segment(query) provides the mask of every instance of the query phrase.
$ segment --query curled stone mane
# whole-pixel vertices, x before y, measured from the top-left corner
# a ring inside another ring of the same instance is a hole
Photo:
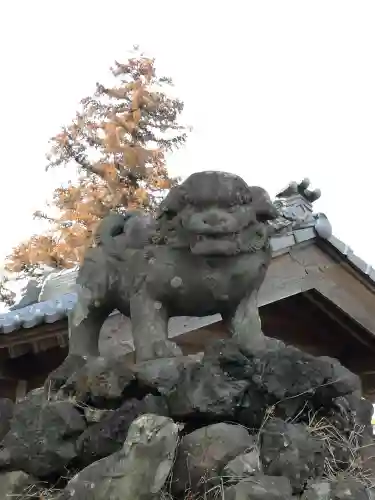
[[[211,171],[213,172],[198,173],[192,174],[183,185],[182,194],[186,201],[198,206],[203,204],[216,203],[221,204],[221,203],[230,205],[252,203],[251,190],[244,180],[233,174]]]

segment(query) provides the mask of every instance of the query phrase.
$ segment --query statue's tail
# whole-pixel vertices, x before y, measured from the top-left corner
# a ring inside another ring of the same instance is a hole
[[[117,248],[115,237],[123,233],[127,222],[132,218],[140,214],[138,211],[129,211],[124,215],[117,213],[111,213],[104,218],[99,224],[95,236],[95,245],[104,247],[104,249],[107,255],[118,259],[120,255]]]

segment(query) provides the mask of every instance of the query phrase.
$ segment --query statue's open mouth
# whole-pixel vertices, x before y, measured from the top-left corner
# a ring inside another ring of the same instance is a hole
[[[238,248],[239,233],[228,233],[226,234],[198,234],[194,236],[190,244],[191,252],[196,255],[208,256],[217,255],[224,255],[222,256],[234,255],[238,253]]]

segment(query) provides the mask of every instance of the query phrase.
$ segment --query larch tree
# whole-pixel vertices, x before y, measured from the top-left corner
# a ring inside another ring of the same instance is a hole
[[[83,99],[79,111],[70,125],[64,127],[51,141],[47,169],[75,165],[77,173],[76,179],[56,189],[48,206],[50,213],[38,212],[34,214],[36,218],[48,220],[48,229],[46,233],[34,236],[16,247],[6,261],[7,270],[25,275],[32,275],[43,267],[58,269],[70,268],[80,263],[86,248],[92,243],[96,228],[100,220],[111,211],[120,212],[130,208],[140,208],[151,212],[158,202],[161,195],[177,181],[169,177],[165,161],[166,153],[172,151],[185,143],[188,129],[178,122],[183,108],[183,103],[169,94],[168,90],[172,84],[171,78],[156,75],[155,60],[147,57],[136,48],[132,56],[124,63],[116,62],[111,71],[115,84],[109,87],[97,83],[94,95]]]

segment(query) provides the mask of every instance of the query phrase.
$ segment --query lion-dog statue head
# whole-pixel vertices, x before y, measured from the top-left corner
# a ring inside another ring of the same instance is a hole
[[[209,256],[232,256],[242,253],[253,252],[267,245],[268,236],[266,222],[277,217],[277,212],[266,191],[259,187],[250,187],[237,175],[223,172],[211,171],[193,173],[180,185],[172,189],[159,207],[157,218],[160,231],[166,242],[173,247],[189,249],[194,255]]]

